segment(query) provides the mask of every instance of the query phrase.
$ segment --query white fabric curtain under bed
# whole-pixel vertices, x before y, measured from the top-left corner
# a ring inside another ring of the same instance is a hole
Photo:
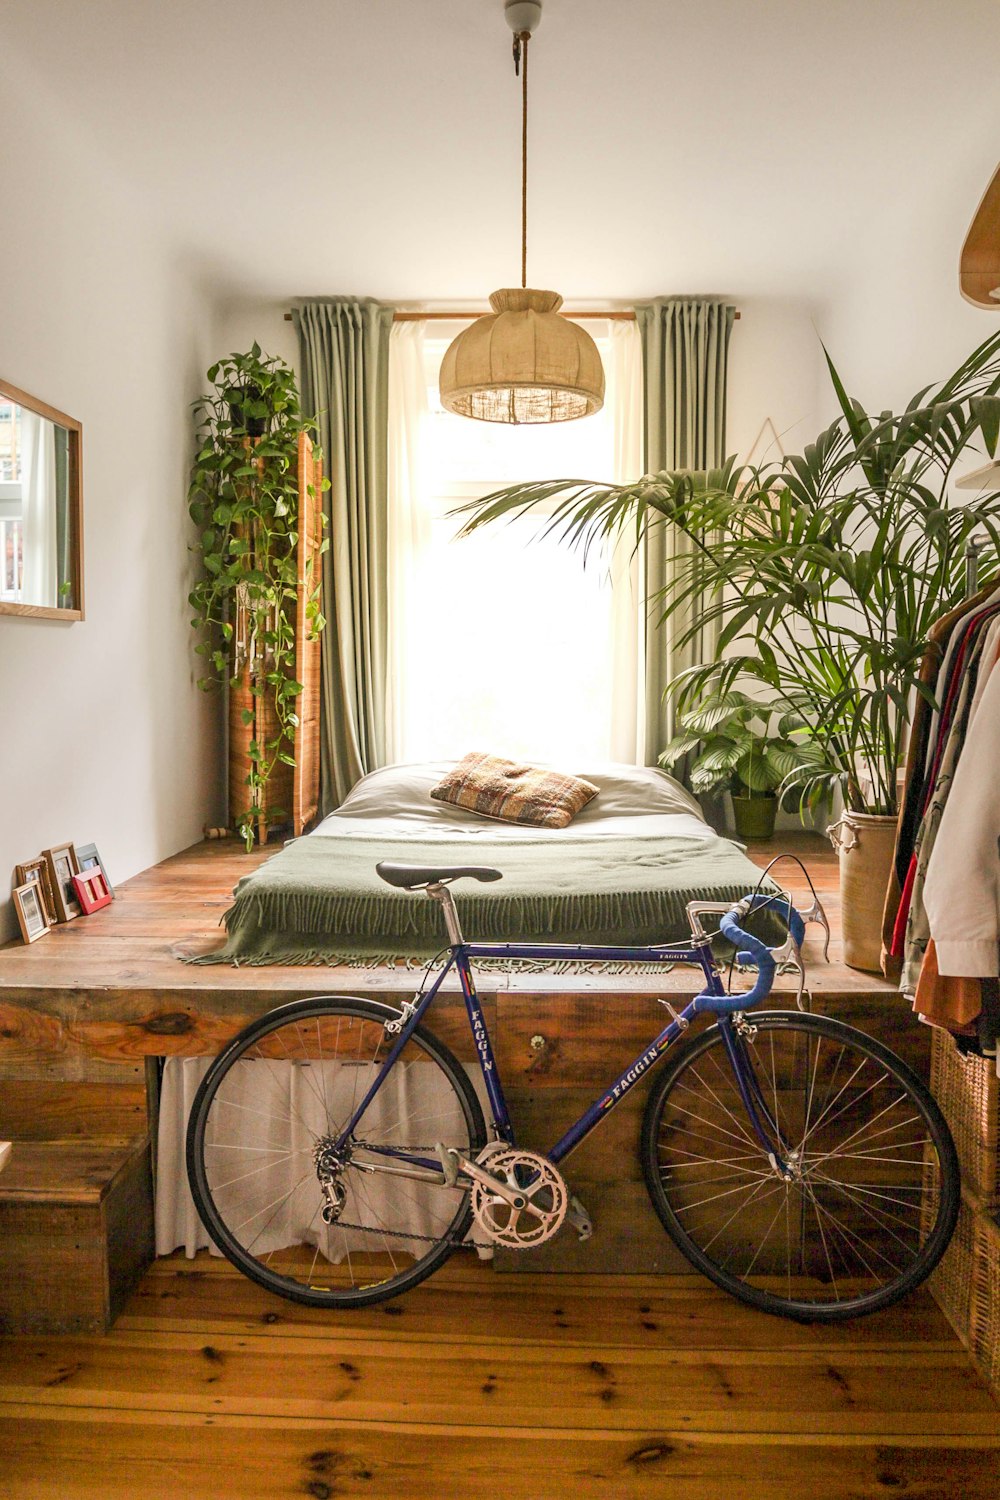
[[[375,1075],[375,1064],[362,1068],[332,1062],[303,1068],[287,1062],[271,1060],[264,1070],[257,1062],[240,1063],[228,1074],[225,1088],[233,1145],[263,1155],[273,1152],[273,1123],[284,1120],[283,1130],[291,1128],[292,1145],[308,1150],[313,1136],[325,1133],[328,1107],[333,1117],[345,1116]],[[201,1222],[188,1187],[185,1156],[186,1128],[195,1096],[212,1058],[167,1058],[161,1078],[155,1199],[156,1254],[165,1255],[182,1248],[189,1258],[205,1247],[219,1255]],[[316,1223],[316,1183],[301,1180],[301,1156],[284,1164],[280,1158],[265,1170],[270,1171],[268,1196],[274,1202],[287,1192],[288,1200],[253,1245],[257,1256],[294,1244],[318,1245],[321,1254],[333,1263],[367,1243],[365,1236]],[[372,1103],[371,1127],[387,1131],[411,1116],[412,1069],[396,1066]],[[391,1180],[353,1175],[362,1185],[364,1199],[348,1202],[343,1218],[377,1230],[393,1188]],[[454,1095],[442,1078],[441,1101],[434,1128],[447,1134],[447,1108]],[[414,1232],[431,1235],[441,1231],[440,1217],[427,1213],[424,1221],[408,1225]],[[456,1139],[461,1137],[465,1119],[456,1101],[454,1108]],[[215,1152],[225,1161],[226,1136],[215,1135]],[[427,1108],[427,1070],[421,1070],[421,1106]],[[485,1096],[478,1068],[468,1072],[480,1096]],[[240,1221],[238,1208],[229,1215],[230,1226]],[[321,1066],[325,1076],[317,1088],[316,1073]]]

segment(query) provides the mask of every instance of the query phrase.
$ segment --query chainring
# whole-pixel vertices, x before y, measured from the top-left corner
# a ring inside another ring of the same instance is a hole
[[[476,1222],[492,1243],[516,1250],[530,1249],[547,1241],[557,1233],[563,1222],[569,1202],[568,1186],[554,1165],[538,1153],[510,1148],[491,1152],[482,1164],[487,1171],[524,1200],[521,1207],[512,1206],[505,1198],[482,1183],[473,1182],[472,1205]]]

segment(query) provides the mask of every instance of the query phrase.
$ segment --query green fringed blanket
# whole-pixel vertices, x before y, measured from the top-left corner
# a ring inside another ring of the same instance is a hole
[[[379,879],[374,866],[382,859],[441,865],[473,863],[494,866],[503,872],[503,881],[487,886],[464,879],[453,889],[465,936],[471,941],[515,940],[633,945],[681,941],[690,935],[684,907],[689,900],[734,900],[756,887],[761,871],[724,838],[642,834],[577,836],[557,841],[545,834],[493,839],[396,838],[368,830],[338,837],[311,836],[295,841],[241,881],[224,919],[229,938],[223,948],[192,960],[199,963],[270,964],[392,963],[428,957],[446,943],[439,905],[422,895],[394,890]]]

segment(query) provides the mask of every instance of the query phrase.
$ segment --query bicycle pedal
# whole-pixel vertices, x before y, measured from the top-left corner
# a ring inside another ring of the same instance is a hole
[[[566,1218],[573,1226],[577,1230],[580,1241],[587,1241],[593,1235],[593,1224],[587,1211],[576,1195],[571,1195],[566,1213]]]

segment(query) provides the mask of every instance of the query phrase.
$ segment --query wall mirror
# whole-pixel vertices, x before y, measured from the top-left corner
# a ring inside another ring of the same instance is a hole
[[[82,424],[0,379],[0,613],[66,620],[83,619],[83,573],[81,455]]]

